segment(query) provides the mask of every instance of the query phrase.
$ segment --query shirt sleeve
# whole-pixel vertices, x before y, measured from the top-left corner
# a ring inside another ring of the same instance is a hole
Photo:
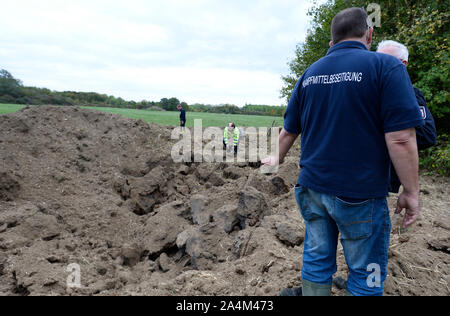
[[[410,78],[404,65],[400,64],[390,70],[390,72],[383,76],[383,81],[381,95],[381,112],[383,123],[383,128],[385,133],[394,132],[424,125],[424,122],[414,91]]]
[[[301,83],[301,78],[296,85],[293,91],[285,113],[284,120],[284,129],[289,133],[298,135],[302,133],[301,120],[301,107],[300,96],[299,98]]]
[[[431,147],[435,145],[437,140],[437,132],[434,119],[432,114],[428,108],[425,98],[422,92],[418,88],[414,87],[415,94],[425,122],[423,126],[416,127],[417,142],[418,144],[419,150],[423,150]]]

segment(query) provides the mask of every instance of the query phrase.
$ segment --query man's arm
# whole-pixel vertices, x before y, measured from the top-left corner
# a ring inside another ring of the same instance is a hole
[[[286,156],[289,151],[297,138],[298,138],[299,135],[289,133],[284,129],[283,129],[280,134],[279,139],[279,156],[277,157],[269,157],[263,160],[262,159],[262,164],[272,166],[278,165],[283,163]]]
[[[417,219],[420,211],[419,200],[418,152],[416,134],[414,127],[406,130],[395,132],[385,134],[387,147],[388,147],[390,156],[404,189],[403,193],[399,197],[396,213],[399,214],[406,208],[406,212],[403,223],[403,228],[406,228],[414,223]]]
[[[417,127],[416,128],[417,141],[419,150],[423,150],[432,147],[436,144],[437,138],[437,133],[435,124],[434,119],[431,113],[425,105],[424,108],[426,114],[425,121],[425,125]]]
[[[418,88],[414,87],[414,89],[417,101],[423,112],[424,116],[425,125],[416,127],[416,134],[419,150],[423,150],[431,147],[435,145],[437,140],[437,133],[434,119],[430,111],[427,106],[425,98],[422,92]]]

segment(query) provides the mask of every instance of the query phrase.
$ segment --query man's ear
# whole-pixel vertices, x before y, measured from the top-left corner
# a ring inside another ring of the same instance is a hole
[[[369,47],[369,50],[372,45],[373,39],[373,35],[374,29],[371,27],[370,26],[366,34],[366,38],[368,49]]]
[[[331,40],[329,43],[330,48],[334,46],[334,42]]]
[[[408,66],[408,61],[404,60],[401,62],[406,66]]]

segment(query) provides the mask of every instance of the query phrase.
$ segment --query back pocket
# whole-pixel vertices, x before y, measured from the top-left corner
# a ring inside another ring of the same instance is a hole
[[[357,203],[350,203],[342,200],[336,197],[335,200],[335,205],[334,218],[340,231],[342,240],[358,240],[367,238],[372,235],[372,220],[375,201],[373,199]]]
[[[302,216],[306,222],[310,222],[323,217],[323,212],[320,207],[316,202],[318,202],[314,198],[315,193],[311,191],[305,187],[297,185],[295,188],[295,194],[298,206]]]

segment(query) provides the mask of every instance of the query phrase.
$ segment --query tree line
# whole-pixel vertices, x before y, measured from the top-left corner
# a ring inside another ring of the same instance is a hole
[[[234,105],[228,104],[217,106],[201,104],[188,105],[186,102],[182,102],[178,99],[174,97],[170,98],[163,98],[158,102],[144,100],[139,102],[131,101],[127,101],[119,97],[110,96],[93,92],[78,92],[70,91],[60,92],[54,91],[44,88],[30,87],[24,86],[21,80],[14,78],[14,76],[6,70],[0,70],[0,103],[13,104],[36,105],[88,106],[107,107],[137,109],[145,109],[171,111],[177,111],[177,105],[181,105],[186,111],[232,114],[275,116],[284,116],[285,106],[247,105],[243,107],[238,107]]]

